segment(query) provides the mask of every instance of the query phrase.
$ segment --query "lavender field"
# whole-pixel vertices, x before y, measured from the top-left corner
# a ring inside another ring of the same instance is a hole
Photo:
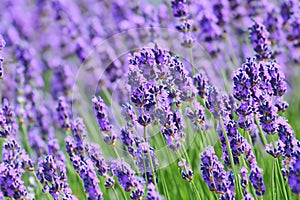
[[[206,200],[210,199],[231,200],[283,200],[300,199],[300,0],[294,0],[147,0],[0,0],[0,194],[0,199],[44,200],[103,200]]]

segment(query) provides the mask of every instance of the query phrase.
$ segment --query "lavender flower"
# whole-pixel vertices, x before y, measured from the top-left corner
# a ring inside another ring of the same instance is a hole
[[[84,156],[77,150],[78,148],[75,141],[72,137],[68,136],[67,136],[65,140],[66,144],[66,151],[70,157],[70,159],[74,168],[77,173],[81,178],[83,180],[85,191],[89,194],[88,199],[90,200],[94,199],[101,200],[103,199],[101,190],[100,189],[98,185],[100,181],[99,180],[94,170],[93,162],[89,159],[84,158]]]
[[[135,181],[136,181],[134,176],[135,172],[133,171],[129,165],[129,164],[122,160],[113,160],[111,164],[110,165],[110,169],[113,175],[115,175],[118,179],[119,184],[124,188],[124,190],[128,192],[132,190],[135,186]]]
[[[135,135],[133,130],[126,126],[125,127],[121,129],[120,135],[120,139],[121,139],[124,145],[125,146],[126,146],[129,153],[134,157],[135,157],[135,150],[134,146],[136,142],[134,142],[138,139],[137,138]]]
[[[130,198],[133,200],[138,200],[142,199],[142,198],[144,195],[144,188],[143,184],[144,184],[142,180],[136,180],[135,183],[135,190],[132,191],[130,195]]]
[[[182,159],[182,161],[178,162],[178,166],[182,168],[181,173],[182,178],[188,182],[192,181],[194,172],[192,170],[188,164],[187,164],[185,159]]]
[[[75,141],[77,142],[76,147],[77,152],[82,155],[84,154],[84,141],[86,137],[85,126],[82,118],[78,118],[72,123],[71,124],[71,129],[73,133]]]
[[[291,188],[293,193],[298,194],[300,193],[300,188],[299,190],[300,184],[300,182],[298,176],[299,178],[300,170],[300,161],[298,160],[295,162],[294,162],[289,173],[289,175],[288,182]]]
[[[254,200],[254,199],[251,194],[246,194],[243,199],[244,200]]]
[[[173,16],[177,18],[180,18],[181,24],[176,26],[177,30],[178,30],[183,33],[183,41],[181,42],[182,46],[189,48],[192,47],[192,46],[195,41],[195,40],[192,34],[192,21],[191,21],[189,16],[188,7],[190,2],[185,0],[172,0],[171,3],[172,10],[173,12]]]
[[[208,186],[210,190],[215,192],[219,194],[225,194],[228,188],[229,190],[229,186],[228,175],[223,166],[221,162],[219,162],[217,157],[215,154],[213,147],[209,146],[204,151],[201,155],[201,159],[202,163],[200,164],[200,168],[202,172],[202,176],[204,180]]]
[[[92,144],[87,144],[85,148],[88,155],[90,159],[91,159],[95,166],[98,171],[98,173],[99,175],[104,177],[108,176],[107,174],[108,170],[108,166],[101,152],[100,147],[98,144],[94,144],[90,143]],[[112,181],[114,180],[109,180]]]
[[[294,136],[294,132],[292,128],[288,123],[287,120],[282,117],[279,117],[277,120],[277,124],[278,124],[277,128],[277,132],[279,137],[279,139],[283,144],[284,152],[284,156],[291,157],[294,147],[296,147],[297,143],[297,142]]]
[[[278,140],[275,144],[274,146],[273,143],[267,144],[265,147],[266,152],[273,156],[275,158],[277,158],[283,155],[285,151],[284,146],[285,148],[285,144],[280,140]]]
[[[248,170],[244,167],[242,167],[239,171],[241,174],[241,187],[242,185],[244,195],[248,194],[247,193],[248,182],[248,178],[247,176]]]
[[[273,107],[271,100],[267,98],[260,102],[258,109],[260,124],[262,128],[262,130],[269,134],[274,134],[276,130],[277,126],[276,122],[277,114],[277,109],[274,105]]]
[[[203,100],[206,97],[207,93],[206,88],[208,85],[208,81],[207,77],[203,74],[198,74],[198,75],[194,77],[194,84],[196,85],[199,97],[200,96]]]
[[[156,156],[154,150],[147,142],[142,142],[144,143],[140,143],[136,151],[136,160],[139,171],[143,173],[143,177],[146,176],[147,176],[147,180],[151,182],[156,181],[157,183],[157,180],[153,180],[155,176],[154,175],[153,173],[156,173],[156,170],[159,164],[156,158]],[[152,172],[152,167],[150,166],[154,166],[153,167],[154,172]]]
[[[3,98],[2,103],[2,108],[0,111],[0,125],[2,129],[0,132],[0,136],[3,137],[7,137],[8,135],[12,135],[12,136],[16,135],[18,127],[18,126],[14,118],[15,118],[15,113],[13,107],[11,107],[7,99],[5,98]]]
[[[92,99],[92,101],[94,108],[94,112],[99,125],[100,129],[101,130],[103,135],[102,136],[105,142],[106,143],[110,145],[115,146],[116,140],[116,135],[112,129],[112,127],[109,122],[107,113],[106,108],[106,106],[101,98],[102,97],[98,97],[94,96]]]
[[[129,104],[124,104],[122,107],[122,114],[127,123],[128,128],[129,127],[134,127],[132,126],[136,125],[137,119],[136,113],[133,107]]]
[[[271,53],[269,49],[270,47],[269,34],[264,25],[259,22],[255,21],[254,20],[254,24],[249,28],[250,38],[251,42],[256,53],[256,58],[260,60],[270,58]]]
[[[43,192],[49,192],[55,200],[57,199],[57,200],[61,198],[70,199],[77,199],[76,197],[71,195],[71,190],[68,185],[67,180],[66,169],[64,165],[64,163],[56,163],[55,164],[54,159],[50,154],[43,159],[41,157],[39,160],[37,172],[37,176],[40,182],[42,183],[43,187]]]
[[[254,188],[255,188],[256,194],[258,197],[262,197],[264,195],[266,188],[263,182],[262,169],[256,166],[252,167],[251,169],[249,178]]]
[[[199,130],[199,126],[201,128],[205,126],[206,116],[205,117],[205,112],[203,106],[199,103],[195,101],[192,104],[193,110],[189,107],[186,108],[186,110],[185,114],[191,121],[193,125],[195,130]]]
[[[22,149],[14,138],[9,138],[3,146],[2,157],[2,161],[7,165],[9,165],[13,167],[15,169],[20,171],[18,172],[22,172],[25,170],[29,171],[33,171],[34,167],[34,163],[30,158],[24,149]]]
[[[147,195],[146,200],[163,200],[163,197],[160,195],[159,194],[156,189],[155,185],[151,182],[150,182],[147,187],[148,191]]]
[[[0,182],[6,184],[1,184],[1,186],[0,187],[4,197],[8,197],[12,198],[17,199],[25,198],[26,197],[28,193],[23,181],[22,181],[20,173],[16,170],[13,166],[7,165],[4,163],[0,163]]]
[[[65,97],[60,97],[58,101],[58,108],[57,106],[56,110],[58,114],[58,116],[59,122],[62,128],[66,130],[69,130],[71,126],[70,119],[70,117],[68,105],[64,98]]]
[[[283,24],[284,26],[293,15],[294,17],[294,14],[296,14],[299,8],[298,6],[298,2],[295,0],[285,0],[281,3],[280,12],[281,16],[283,20]]]
[[[100,189],[98,185],[100,181],[99,180],[97,177],[96,173],[95,173],[93,164],[90,160],[86,160],[83,162],[81,162],[79,172],[78,172],[80,176],[84,183],[84,187],[86,192],[88,192],[89,196],[88,195],[88,200],[92,200],[96,199],[97,200],[101,200],[103,199],[101,190]]]
[[[21,177],[25,170],[30,171],[34,170],[34,164],[26,153],[25,150],[20,147],[14,138],[9,138],[11,139],[7,139],[3,146],[2,157],[2,163],[0,163],[0,182],[5,184],[1,184],[0,189],[5,197],[9,197],[17,199],[25,198],[28,193],[23,181]]]
[[[3,63],[4,60],[1,54],[0,55],[0,80],[3,79],[4,74]],[[1,34],[0,35],[0,52],[2,51],[6,44],[6,43]]]

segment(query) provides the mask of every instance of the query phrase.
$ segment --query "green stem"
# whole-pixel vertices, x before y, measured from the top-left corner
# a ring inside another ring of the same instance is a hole
[[[238,191],[237,191],[240,195],[241,198],[243,195],[243,193],[241,187],[237,178],[237,174],[238,174],[235,168],[234,163],[234,162],[231,149],[230,146],[229,140],[227,136],[227,134],[225,130],[224,125],[221,119],[220,122],[222,124],[222,128],[226,142],[227,149],[229,156],[231,167],[233,171],[234,175],[234,180],[235,184],[233,185],[237,185]]]
[[[167,185],[165,181],[164,176],[165,175],[161,174],[161,178],[164,192],[167,200],[170,200],[170,197],[168,191]]]
[[[147,150],[148,156],[148,158],[150,165],[153,177],[153,181],[156,188],[158,188],[157,186],[156,179],[156,175],[155,173],[153,164],[152,159],[150,153],[150,147],[151,145],[149,140],[149,146]],[[147,135],[146,128],[144,125],[144,135],[145,141],[147,144]]]
[[[280,159],[276,159],[277,169],[277,174],[279,177],[279,181],[281,185],[281,188],[283,192],[285,199],[288,199],[288,196],[286,191],[285,182],[282,174],[280,165],[279,160]]]
[[[113,146],[114,152],[118,158],[118,159],[122,159],[121,158],[118,153],[116,149],[115,150],[115,146],[114,148]],[[127,197],[123,189],[121,187],[120,191],[121,190],[123,197],[127,200]]]
[[[195,74],[195,69],[193,59],[193,52],[192,48],[189,48],[189,50],[190,62],[192,69],[192,76],[196,75]]]
[[[20,121],[19,125],[20,123],[20,129],[22,130],[20,130],[22,137],[22,142],[27,153],[30,155],[32,151],[31,146],[30,148],[28,137],[26,128],[23,122],[22,124]]]
[[[42,185],[38,179],[35,173],[33,171],[33,175],[35,179],[35,181],[38,185],[38,188],[41,194],[43,186]],[[46,196],[48,200],[52,200],[53,198],[52,197],[49,193],[45,193]]]
[[[271,189],[272,187],[271,195],[272,199],[275,199],[275,192],[276,194],[275,187],[275,181],[274,180],[276,176],[275,168],[276,166],[275,161],[274,159],[272,166],[272,174],[273,176],[271,178]]]
[[[255,120],[255,122],[259,130],[260,135],[263,145],[266,146],[267,142],[266,138],[265,137],[264,133],[262,129],[256,116],[254,116]]]
[[[119,198],[117,194],[116,189],[113,187],[112,189],[115,195],[116,199],[117,200],[119,200]]]
[[[193,187],[193,189],[197,196],[199,200],[201,200],[202,199],[199,193],[195,184],[193,180],[192,179],[191,183]]]

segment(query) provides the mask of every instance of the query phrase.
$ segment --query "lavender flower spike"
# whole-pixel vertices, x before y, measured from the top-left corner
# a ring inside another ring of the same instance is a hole
[[[109,145],[115,146],[116,142],[116,135],[112,129],[112,125],[110,125],[108,118],[106,107],[101,97],[96,97],[95,95],[92,99],[92,101],[94,108],[94,112],[99,125],[100,129],[101,130],[103,135],[102,136],[105,143]]]
[[[118,179],[119,184],[123,187],[126,192],[128,192],[132,190],[135,186],[135,176],[134,178],[135,172],[131,169],[130,165],[123,160],[113,160],[110,166],[111,173],[117,177]]]
[[[179,162],[178,165],[178,166],[182,168],[181,175],[183,179],[189,182],[192,181],[194,172],[192,170],[188,164],[187,164],[185,159],[181,159],[183,160]]]
[[[219,194],[224,194],[230,191],[230,183],[228,174],[224,169],[222,163],[218,161],[218,157],[215,154],[214,150],[212,146],[208,146],[201,155],[201,159],[202,163],[200,165],[200,170],[201,168],[203,178],[206,183],[211,191],[214,191]]]
[[[69,130],[71,126],[70,122],[69,115],[68,105],[64,97],[60,97],[58,101],[58,107],[56,108],[58,115],[59,122],[62,128],[66,130]]]
[[[4,60],[1,54],[0,55],[0,80],[3,79],[4,72],[3,69],[3,62]],[[0,35],[0,53],[1,51],[4,47],[5,47],[6,43],[1,34]]]

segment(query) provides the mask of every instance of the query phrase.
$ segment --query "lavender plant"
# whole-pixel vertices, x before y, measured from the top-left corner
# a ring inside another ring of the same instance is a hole
[[[64,0],[41,1],[2,0],[0,8],[0,95],[1,99],[0,114],[0,199],[53,199],[58,200],[93,199],[157,200],[168,199],[214,199],[227,200],[298,199],[300,194],[299,92],[299,88],[300,6],[298,0],[287,0],[280,2],[225,0],[202,1],[176,0],[158,2],[152,1],[128,1]]]

